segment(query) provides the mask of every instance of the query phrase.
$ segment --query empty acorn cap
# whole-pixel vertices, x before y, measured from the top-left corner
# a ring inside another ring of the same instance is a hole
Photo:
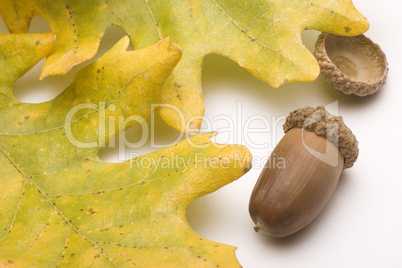
[[[337,89],[342,91],[346,94],[353,94],[359,96],[365,96],[373,94],[385,83],[388,71],[388,65],[385,54],[378,45],[374,43],[368,38],[362,34],[357,36],[348,37],[335,35],[327,33],[321,33],[317,40],[315,48],[315,56],[325,78]]]

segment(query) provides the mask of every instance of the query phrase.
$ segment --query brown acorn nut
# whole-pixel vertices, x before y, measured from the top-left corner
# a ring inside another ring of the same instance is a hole
[[[283,127],[286,134],[277,145],[266,164],[252,192],[249,205],[249,213],[255,224],[255,230],[276,237],[283,237],[295,233],[310,223],[319,213],[327,203],[335,190],[341,173],[343,169],[352,167],[358,156],[358,143],[354,135],[344,123],[342,117],[331,115],[320,105],[316,108],[308,107],[293,111],[288,117]],[[272,167],[273,157],[282,160],[284,165]]]
[[[359,96],[365,96],[373,94],[379,90],[381,86],[385,84],[388,72],[388,65],[385,54],[378,45],[374,43],[368,38],[362,34],[357,36],[348,37],[335,35],[327,33],[321,33],[316,42],[314,54],[320,67],[321,73],[332,85],[335,88],[342,91],[346,94],[353,94]]]

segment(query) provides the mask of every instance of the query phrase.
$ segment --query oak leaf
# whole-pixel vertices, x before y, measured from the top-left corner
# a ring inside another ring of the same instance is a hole
[[[181,267],[214,267],[219,266],[234,267],[239,266],[234,253],[234,247],[210,241],[196,234],[189,226],[185,217],[186,206],[194,199],[217,189],[243,175],[250,167],[249,151],[244,146],[219,146],[208,139],[214,134],[198,135],[169,147],[119,163],[106,163],[99,159],[98,150],[113,138],[141,119],[145,119],[152,112],[151,104],[156,102],[164,83],[181,57],[180,49],[166,38],[143,50],[126,51],[129,41],[128,37],[123,38],[108,52],[92,64],[79,71],[71,85],[54,100],[38,104],[21,103],[12,94],[12,83],[53,49],[54,37],[52,33],[42,34],[22,34],[0,35],[0,167],[0,266],[14,265],[18,267],[94,266]]]
[[[365,32],[368,28],[368,22],[355,8],[350,0],[329,1],[325,0],[255,0],[251,1],[213,0],[185,1],[163,0],[147,0],[143,1],[127,0],[90,1],[42,0],[1,0],[0,11],[11,33],[27,32],[33,15],[37,14],[46,19],[52,31],[57,36],[54,49],[46,61],[41,76],[67,73],[73,66],[91,58],[95,55],[101,38],[107,28],[113,24],[121,27],[127,32],[136,48],[144,48],[168,36],[183,49],[183,57],[164,87],[161,97],[163,103],[176,106],[184,115],[184,120],[171,106],[161,107],[160,114],[165,121],[177,129],[187,133],[198,132],[204,111],[201,89],[201,67],[205,55],[215,53],[229,57],[257,77],[276,87],[286,82],[297,81],[313,81],[319,73],[319,68],[313,56],[303,45],[301,39],[301,30],[314,29],[341,35],[355,35]]]

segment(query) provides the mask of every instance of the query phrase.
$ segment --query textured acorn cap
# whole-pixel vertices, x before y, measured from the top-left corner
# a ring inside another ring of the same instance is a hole
[[[307,106],[308,107],[297,109],[289,114],[283,126],[284,132],[286,133],[293,128],[301,128],[313,132],[317,135],[327,139],[337,147],[344,158],[344,169],[352,167],[357,159],[359,151],[358,148],[358,142],[355,136],[349,128],[345,124],[342,117],[333,115],[327,112],[323,106],[319,106],[315,108]]]
[[[360,35],[351,37],[341,36],[325,33],[321,33],[317,40],[314,53],[323,75],[335,88],[342,91],[347,94],[353,94],[359,96],[364,96],[374,94],[386,81],[388,70],[388,65],[385,54],[378,45],[374,43],[368,38],[362,34]]]

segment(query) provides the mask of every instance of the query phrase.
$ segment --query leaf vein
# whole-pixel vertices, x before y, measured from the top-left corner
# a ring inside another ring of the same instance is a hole
[[[148,0],[144,0],[145,3],[152,19],[155,27],[158,33],[159,40],[162,40],[163,38],[163,36],[159,26],[158,27],[158,23],[157,23],[152,11],[148,3]]]
[[[64,258],[66,249],[68,243],[68,239],[70,235],[70,233],[72,229],[69,229],[67,234],[66,235],[64,244],[62,253],[58,262],[56,266],[57,267],[61,266],[60,265],[60,264]]]
[[[14,215],[9,228],[7,233],[0,239],[0,243],[6,238],[11,231],[14,225],[19,207],[23,198],[25,191],[26,180],[24,180],[24,182],[21,193],[19,201],[15,210]],[[0,147],[0,149],[2,152],[3,150]]]
[[[247,36],[249,37],[249,39],[259,44],[263,49],[267,48],[277,53],[279,53],[280,52],[267,45],[263,43],[256,38],[252,36],[248,33],[246,29],[242,28],[239,23],[236,22],[216,1],[217,0],[211,0],[217,7],[222,14],[226,16],[229,21],[233,24],[243,33]]]

